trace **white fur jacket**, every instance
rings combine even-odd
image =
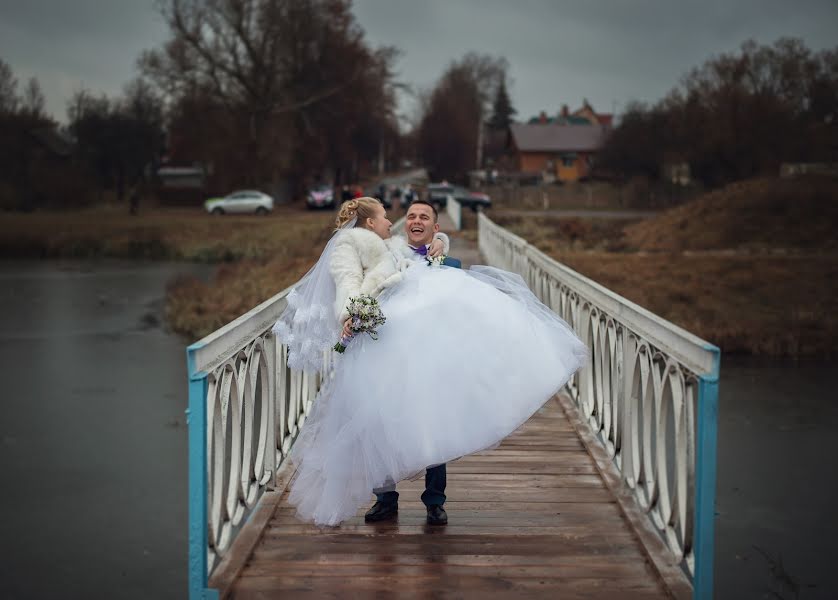
[[[403,236],[394,236],[385,241],[372,231],[359,227],[355,227],[342,234],[335,244],[330,261],[330,270],[336,286],[336,297],[334,309],[340,323],[344,322],[348,316],[346,308],[349,298],[363,293],[376,297],[382,290],[393,285],[401,280],[403,271],[416,261],[416,255]],[[438,233],[434,236],[442,240],[444,247],[442,252],[447,253],[449,246],[448,236]]]

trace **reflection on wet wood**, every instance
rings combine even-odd
[[[323,529],[298,521],[283,497],[230,594],[235,599],[287,597],[300,598],[478,598],[486,600],[519,596],[549,598],[664,598],[669,596],[591,459],[558,404],[552,401],[497,449],[451,463],[448,468],[448,526],[428,527],[419,497],[425,485],[421,479],[399,483],[400,512],[396,520],[373,524],[363,523],[364,508],[339,528]]]

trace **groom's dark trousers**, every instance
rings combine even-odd
[[[425,477],[425,490],[421,497],[422,502],[427,506],[438,505],[444,504],[446,497],[444,492],[446,485],[446,465],[442,464],[427,469]],[[395,489],[395,484],[374,490],[378,501],[382,503],[394,503],[398,501],[399,494]]]
[[[425,506],[440,505],[444,504],[446,497],[444,492],[446,487],[446,464],[442,464],[427,469],[425,479],[425,490],[422,495],[421,499]],[[398,501],[399,494],[396,490],[396,485],[393,483],[374,490],[377,500],[382,503],[394,503]],[[443,265],[462,269],[461,260],[446,256],[442,263]]]

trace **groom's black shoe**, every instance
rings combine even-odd
[[[448,520],[447,514],[441,505],[431,505],[427,507],[427,523],[430,525],[443,525],[447,524]]]
[[[365,515],[365,522],[375,522],[387,519],[397,514],[398,512],[398,502],[392,502],[384,503],[378,500]]]

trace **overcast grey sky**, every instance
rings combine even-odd
[[[565,102],[575,109],[587,97],[597,110],[609,113],[616,104],[618,113],[630,99],[653,101],[663,96],[688,69],[716,53],[733,50],[750,37],[767,44],[782,36],[800,37],[812,50],[838,46],[838,0],[575,0],[355,0],[355,15],[373,44],[395,45],[404,51],[398,66],[401,80],[419,88],[431,86],[450,61],[471,50],[505,57],[510,61],[511,97],[522,119],[544,110],[553,113]],[[167,33],[150,0],[0,0],[0,57],[10,63],[22,84],[32,75],[39,79],[46,95],[48,111],[62,121],[66,118],[66,102],[73,91],[82,87],[115,95],[136,72],[135,59],[143,49],[160,45]],[[402,112],[412,111],[408,97],[402,101]]]

